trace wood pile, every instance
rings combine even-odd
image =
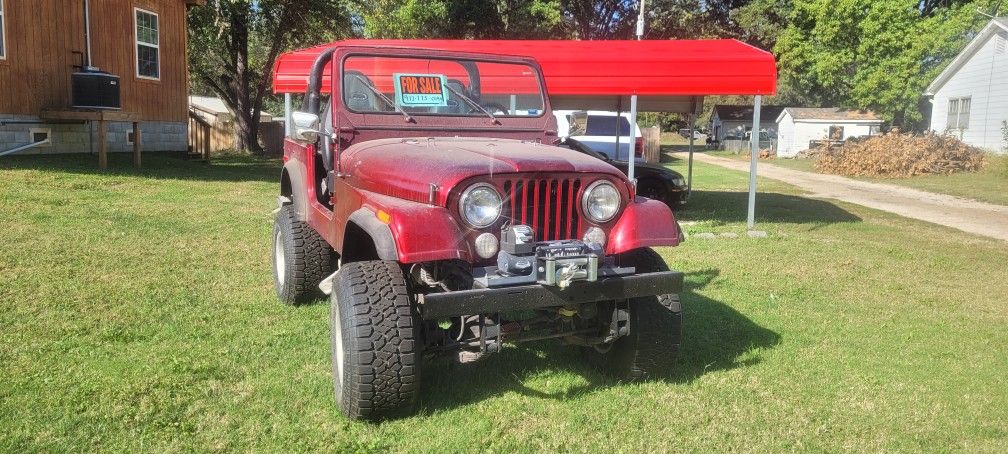
[[[980,170],[986,164],[986,154],[981,150],[964,143],[955,137],[930,133],[925,135],[915,135],[892,132],[885,135],[845,142],[842,146],[814,151],[808,155],[817,156],[816,167],[819,172],[851,176],[876,177],[908,177],[924,174],[949,174],[959,172],[972,172]]]

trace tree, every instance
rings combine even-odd
[[[363,21],[364,35],[370,38],[395,38],[404,39],[427,38],[469,39],[502,39],[506,38],[543,39],[559,37],[560,31],[559,0],[430,0],[379,0],[355,3],[355,8]]]
[[[905,0],[796,0],[787,20],[787,28],[778,36],[774,49],[778,59],[782,86],[787,89],[784,97],[809,105],[820,105],[875,110],[888,122],[906,129],[914,128],[922,118],[920,103],[925,87],[959,51],[974,31],[987,22],[987,18],[976,13],[976,7],[988,8],[998,2],[929,2]]]
[[[212,0],[204,6],[192,8],[189,13],[189,64],[194,92],[211,92],[221,98],[235,116],[236,146],[240,151],[257,152],[261,150],[258,140],[260,115],[264,101],[270,91],[272,67],[280,53],[292,48],[350,33],[350,22],[346,10],[338,0]]]
[[[731,11],[731,16],[737,25],[736,36],[741,40],[764,49],[773,49],[778,37],[787,27],[787,18],[793,7],[791,0],[780,1],[776,0],[753,0]]]

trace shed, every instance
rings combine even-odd
[[[787,107],[776,117],[777,129],[777,156],[782,157],[794,157],[800,152],[811,148],[811,142],[820,141],[842,141],[855,137],[869,136],[879,133],[883,120],[873,112],[835,108],[811,108]]]
[[[727,138],[745,140],[746,133],[752,130],[753,105],[722,105],[714,105],[710,120],[710,138],[722,143]],[[761,110],[760,131],[766,131],[770,138],[776,137],[777,127],[776,119],[783,110],[783,106],[764,105]]]
[[[204,154],[235,149],[236,139],[235,135],[234,116],[222,99],[216,97],[198,96],[189,96],[190,119],[189,126],[190,143],[204,145],[202,149],[194,151]],[[264,151],[269,155],[277,155],[282,154],[282,143],[284,132],[283,118],[267,112],[260,112],[260,137]]]
[[[1003,129],[1008,121],[1008,44],[1008,17],[999,17],[989,22],[928,87],[925,94],[932,99],[930,129],[938,133],[954,134],[968,144],[996,151],[1005,151],[1008,146],[1005,142]]]
[[[140,142],[144,151],[181,151],[186,149],[187,102],[186,23],[188,6],[202,4],[204,0],[87,0],[0,0],[0,88],[0,152],[41,153],[78,153],[98,149],[104,144],[109,151],[134,151],[134,122],[142,131]],[[95,109],[74,107],[73,73],[98,74],[109,85],[118,86],[119,109]],[[98,98],[90,85],[82,85],[83,98]],[[113,104],[114,96],[102,96],[100,105]],[[89,7],[90,27],[85,22],[85,4]],[[90,30],[90,40],[86,39],[86,30]],[[111,75],[102,75],[96,69]]]

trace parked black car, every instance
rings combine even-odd
[[[682,174],[659,165],[637,162],[635,166],[635,176],[637,180],[637,191],[639,195],[661,201],[675,211],[687,203],[688,189],[685,179]],[[628,174],[628,162],[612,160],[606,155],[594,151],[575,139],[567,138],[563,144],[569,148],[592,156],[611,164],[625,174]]]

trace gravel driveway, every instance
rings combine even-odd
[[[795,170],[760,162],[757,169],[758,176],[781,181],[793,185],[811,193],[812,197],[833,199],[856,204],[958,229],[963,231],[1008,241],[1008,206],[997,205],[953,196],[917,190],[889,184],[865,182],[844,177]],[[736,170],[748,172],[750,163],[742,161],[695,152],[694,157],[698,161]],[[679,153],[680,157],[685,158],[685,153]],[[757,216],[759,199],[757,194]]]

